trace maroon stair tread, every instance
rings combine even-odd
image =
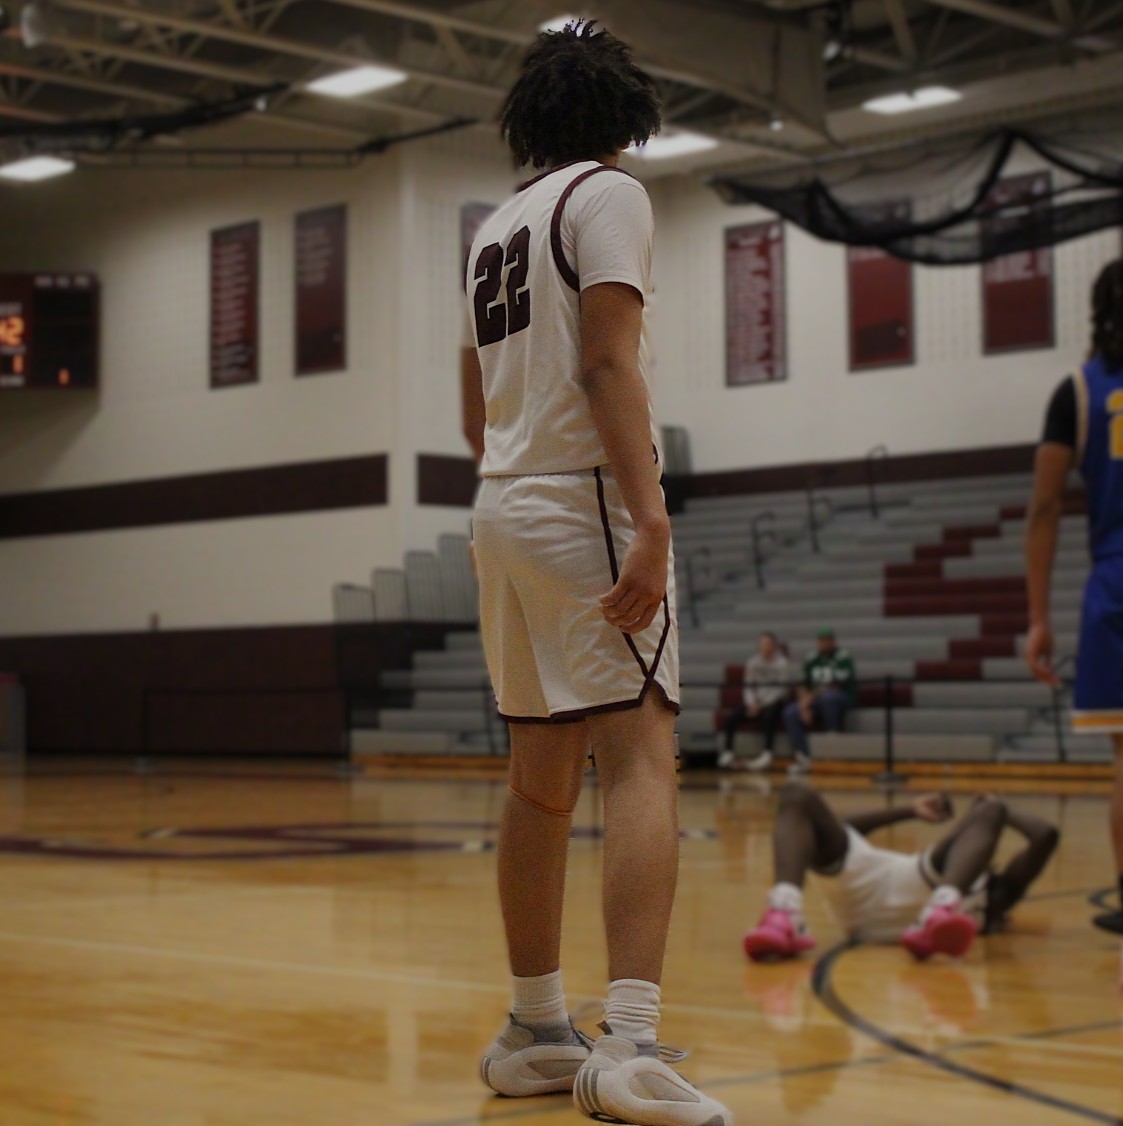
[[[955,579],[902,579],[886,580],[885,587],[887,597],[920,597],[1022,593],[1025,589],[1025,578],[1018,576],[1000,577],[974,577]]]
[[[944,529],[943,538],[945,542],[971,541],[978,539],[998,538],[1002,531],[1000,524],[949,526]]]
[[[932,559],[919,562],[887,564],[885,568],[885,581],[926,578],[940,578],[943,574],[943,561],[939,559]]]
[[[886,703],[887,693],[885,686],[871,684],[860,687],[856,706],[865,708],[884,707]],[[912,707],[914,703],[911,684],[894,683],[893,688],[893,702],[895,707]]]
[[[969,541],[959,541],[950,543],[926,544],[914,546],[914,560],[918,562],[932,560],[940,560],[951,558],[965,557],[971,555],[971,545]]]
[[[949,643],[949,657],[954,661],[1016,656],[1016,640],[1014,636],[1007,637],[992,637],[956,640]]]
[[[983,667],[981,659],[959,659],[944,661],[919,661],[916,666],[916,680],[921,681],[970,681],[983,679]]]
[[[1025,593],[1017,594],[992,594],[886,598],[884,604],[884,617],[905,617],[958,616],[998,614],[1025,614],[1028,607]]]
[[[983,637],[1000,635],[1009,636],[1024,633],[1028,627],[1027,615],[1020,613],[1014,614],[983,614],[980,623],[980,632]]]

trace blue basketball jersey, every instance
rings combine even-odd
[[[1123,554],[1123,370],[1108,370],[1101,357],[1092,357],[1074,377],[1078,409],[1078,441],[1079,463],[1087,488],[1091,553],[1095,561]]]

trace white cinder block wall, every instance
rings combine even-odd
[[[244,174],[83,171],[68,180],[0,193],[5,233],[0,249],[0,271],[94,269],[103,284],[102,386],[99,395],[11,394],[0,397],[0,493],[18,493],[387,453],[391,504],[383,507],[0,541],[0,634],[19,635],[143,629],[154,612],[165,629],[329,621],[332,581],[366,582],[373,566],[399,566],[406,548],[431,548],[442,531],[467,531],[465,510],[416,506],[416,453],[467,454],[459,429],[457,356],[461,308],[459,204],[469,200],[501,202],[516,178],[489,143],[468,138],[399,150],[346,172]],[[344,372],[299,378],[293,376],[293,218],[298,211],[341,202],[348,205],[348,367]],[[259,384],[213,391],[208,386],[209,231],[253,218],[261,222],[261,350]]]
[[[517,177],[489,139],[467,132],[403,148],[348,172],[247,174],[82,172],[63,181],[0,193],[5,220],[0,269],[96,269],[103,281],[103,378],[99,396],[0,395],[0,493],[16,493],[381,453],[389,455],[389,506],[377,508],[0,541],[0,633],[11,635],[143,629],[154,612],[166,628],[303,623],[329,620],[331,581],[364,582],[372,566],[396,566],[409,548],[432,548],[439,533],[467,529],[465,510],[416,505],[416,455],[468,453],[460,435],[457,358],[461,327],[460,204],[503,200]],[[729,208],[695,180],[678,176],[650,185],[657,218],[656,397],[660,419],[689,429],[697,471],[858,457],[882,441],[896,454],[1032,442],[1049,390],[1086,348],[1088,286],[1099,267],[1120,251],[1118,231],[1089,238],[1056,250],[1057,349],[992,358],[982,357],[978,269],[915,270],[917,365],[852,375],[847,372],[845,252],[786,228],[789,381],[767,387],[725,388],[723,230],[764,216],[751,208]],[[293,377],[293,216],[300,210],[340,202],[348,204],[348,367],[345,372],[299,379]],[[262,222],[261,383],[213,392],[207,386],[209,230],[249,219]]]

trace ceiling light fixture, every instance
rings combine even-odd
[[[340,98],[350,98],[403,83],[409,77],[400,70],[373,64],[369,64],[338,72],[313,80],[306,85],[307,90],[320,94]]]
[[[52,156],[36,156],[21,159],[0,165],[0,178],[17,182],[36,182],[71,172],[77,167],[73,161]]]
[[[960,92],[943,86],[930,86],[911,91],[873,98],[862,103],[862,108],[870,112],[885,115],[901,114],[950,104],[961,100],[963,96]]]
[[[717,139],[686,131],[678,131],[653,137],[643,146],[631,146],[625,151],[629,154],[645,160],[668,159],[709,150],[718,146]]]
[[[558,32],[563,30],[569,25],[574,23],[581,22],[582,17],[571,15],[562,15],[542,23],[539,26],[539,32]]]

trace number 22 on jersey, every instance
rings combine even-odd
[[[473,306],[478,347],[493,344],[529,327],[531,295],[526,285],[529,267],[530,229],[524,226],[512,236],[505,250],[499,243],[489,244],[482,249],[476,259],[473,271],[474,283]]]

